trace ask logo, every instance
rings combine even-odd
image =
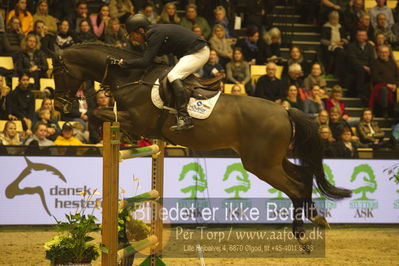
[[[199,192],[204,192],[207,188],[207,181],[205,173],[203,167],[198,163],[194,162],[185,165],[182,170],[178,179],[179,183],[183,183],[187,185],[180,189],[181,193],[188,194],[187,200],[193,200],[204,199],[198,197]]]
[[[26,168],[22,170],[22,171],[19,175],[12,183],[8,185],[5,191],[6,198],[12,199],[17,196],[26,195],[32,195],[36,194],[40,197],[43,207],[49,216],[51,216],[46,200],[45,194],[43,189],[40,185],[42,181],[38,179],[33,181],[38,185],[36,186],[25,186],[21,185],[22,181],[26,180],[30,178],[37,177],[37,175],[32,175],[37,171],[44,171],[48,172],[57,178],[66,183],[67,181],[64,175],[57,169],[50,165],[46,164],[39,163],[35,163],[31,161],[25,157],[25,160],[27,164]]]

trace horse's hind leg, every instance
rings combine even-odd
[[[266,166],[261,164],[255,165],[251,162],[246,164],[244,160],[243,161],[244,167],[253,173],[259,178],[264,181],[270,184],[270,185],[286,194],[291,200],[294,208],[293,233],[297,239],[301,244],[308,244],[304,237],[305,233],[304,227],[304,223],[302,218],[302,214],[304,199],[308,190],[305,184],[299,180],[294,179],[287,174],[284,170],[282,164],[271,166]]]
[[[306,218],[308,218],[314,225],[321,226],[329,228],[330,227],[328,223],[324,217],[318,215],[317,210],[314,203],[312,199],[313,180],[312,173],[302,166],[291,163],[288,159],[284,159],[283,164],[284,169],[288,174],[291,177],[298,180],[302,180],[305,184],[305,195],[303,199],[303,203],[304,205]]]

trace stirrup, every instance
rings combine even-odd
[[[194,127],[194,126],[192,122],[191,117],[179,117],[177,121],[176,125],[170,127],[169,129],[174,132],[179,131],[190,129]]]

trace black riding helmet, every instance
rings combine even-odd
[[[126,24],[126,29],[129,35],[132,32],[138,32],[139,28],[144,28],[142,29],[147,30],[151,23],[147,18],[147,17],[141,14],[137,14],[130,16],[127,20],[125,24]]]

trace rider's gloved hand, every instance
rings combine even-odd
[[[108,57],[107,59],[107,63],[110,65],[117,65],[121,66],[119,65],[123,64],[123,59],[119,59],[114,57]]]

